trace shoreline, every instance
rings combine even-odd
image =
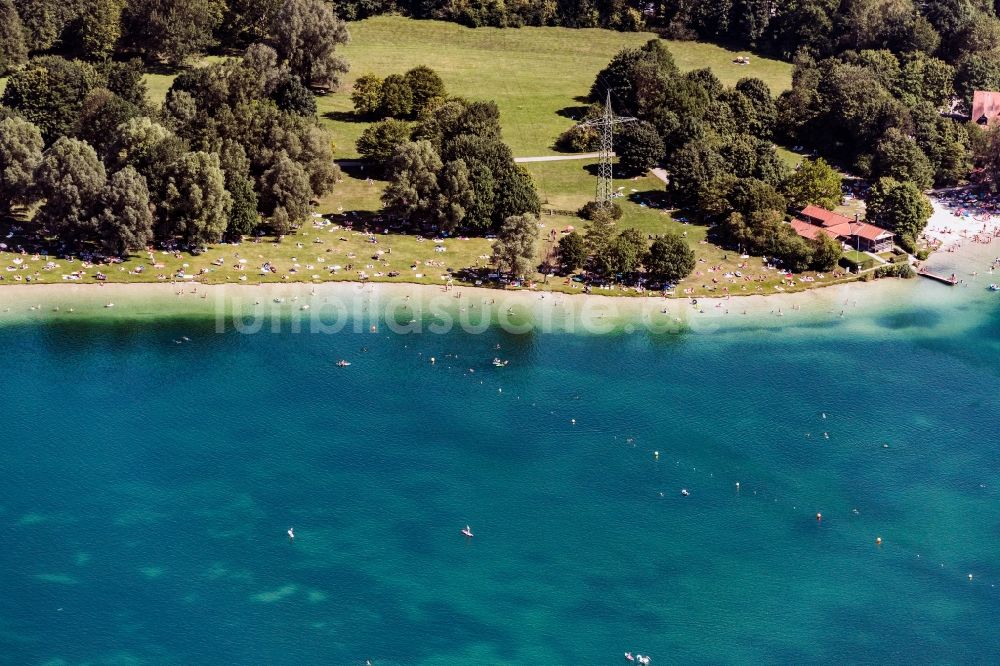
[[[214,319],[217,332],[236,330],[242,333],[283,330],[311,332],[372,332],[386,328],[395,333],[446,332],[456,327],[476,333],[495,325],[515,333],[539,332],[628,333],[643,330],[653,333],[712,332],[730,328],[808,325],[843,322],[855,314],[906,308],[935,307],[959,300],[953,297],[980,291],[940,285],[921,278],[906,280],[888,278],[871,283],[851,283],[786,294],[750,295],[739,298],[685,299],[654,297],[643,298],[527,291],[500,291],[476,287],[445,288],[420,284],[339,282],[247,285],[184,285],[182,290],[171,284],[35,285],[31,288],[0,290],[0,296],[14,295],[0,300],[0,323],[65,322],[74,320],[145,321],[172,318]]]
[[[472,330],[495,324],[517,333],[530,330],[605,333],[646,329],[652,332],[711,331],[733,327],[827,323],[858,312],[910,307],[939,307],[958,301],[976,300],[989,283],[1000,281],[1000,272],[990,272],[990,263],[1000,252],[1000,245],[973,242],[963,234],[962,240],[932,254],[924,264],[928,269],[958,273],[963,282],[955,287],[935,283],[920,277],[909,280],[885,278],[867,283],[855,280],[792,292],[690,298],[653,293],[627,296],[525,289],[507,290],[482,287],[393,282],[358,281],[234,283],[162,282],[120,283],[8,283],[0,286],[0,324],[81,319],[148,320],[173,317],[214,318],[218,328],[246,327],[245,321],[290,321],[293,329],[335,332],[346,328],[348,320],[357,332],[385,323],[398,332],[416,332],[445,324]],[[939,203],[935,201],[934,230],[956,218]]]

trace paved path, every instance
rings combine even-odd
[[[668,175],[665,169],[661,168],[650,168],[650,173],[655,177],[662,181],[663,183],[667,184],[669,181]]]
[[[545,162],[559,161],[597,159],[601,156],[599,152],[592,152],[590,153],[579,153],[559,155],[543,156],[515,157],[513,162],[520,163]],[[353,159],[338,159],[334,162],[343,167],[352,167],[366,165],[366,161]],[[616,155],[612,152],[612,156]]]
[[[600,152],[593,152],[589,153],[581,153],[561,155],[525,157],[515,157],[514,160],[517,163],[545,162],[574,160],[595,159],[600,157]]]

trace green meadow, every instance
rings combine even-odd
[[[354,142],[367,124],[354,119],[350,97],[351,84],[359,75],[371,72],[384,76],[420,65],[430,66],[442,76],[450,94],[473,99],[493,99],[499,105],[504,136],[516,156],[552,155],[555,137],[573,124],[595,75],[620,48],[638,46],[655,36],[649,33],[621,33],[598,29],[576,30],[563,28],[471,29],[451,23],[382,16],[350,24],[351,43],[342,50],[352,67],[338,91],[317,98],[320,121],[332,132],[338,159],[357,157]],[[135,257],[106,271],[108,281],[168,281],[179,272],[197,275],[200,282],[257,282],[373,279],[441,284],[459,269],[487,265],[491,241],[479,238],[449,238],[438,252],[433,242],[407,235],[377,233],[373,237],[314,219],[280,242],[270,239],[214,247],[198,257],[161,253]],[[702,295],[721,291],[721,274],[760,265],[759,259],[743,260],[706,241],[707,229],[674,218],[664,206],[663,182],[650,175],[615,181],[624,213],[618,227],[634,227],[651,236],[669,231],[682,234],[696,251],[699,266],[679,287],[678,294]],[[585,223],[572,213],[595,195],[595,164],[589,160],[524,163],[533,178],[543,204],[540,261],[553,251],[555,240],[571,226],[582,231]],[[791,64],[752,56],[750,65],[736,65],[735,57],[750,55],[703,43],[667,41],[668,46],[682,71],[709,66],[727,86],[748,75],[764,79],[776,94],[790,86]],[[343,179],[317,206],[317,212],[339,222],[349,219],[377,219],[384,182],[369,179],[362,169],[346,167]],[[4,273],[6,280],[30,276],[37,282],[61,282],[64,274],[81,269],[80,262],[56,261],[57,266],[45,269],[45,258],[28,258],[17,270]],[[175,75],[153,71],[145,76],[152,103],[162,103]],[[733,292],[773,291],[780,283],[773,273],[764,281],[733,286]],[[573,285],[558,279],[547,287],[571,292]],[[278,272],[263,274],[259,267],[268,261]],[[782,149],[782,156],[792,164],[799,156]],[[94,281],[92,268],[81,281]],[[0,261],[13,260],[10,254],[0,253]],[[795,291],[808,285],[800,283],[786,288]],[[205,57],[194,67],[217,59]]]

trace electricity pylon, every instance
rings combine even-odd
[[[613,186],[612,162],[614,154],[613,147],[613,129],[615,125],[638,120],[632,117],[618,117],[614,115],[611,105],[611,90],[608,88],[605,107],[601,118],[580,123],[579,127],[596,127],[600,133],[600,152],[596,201],[600,207],[606,207],[611,205],[614,191]]]

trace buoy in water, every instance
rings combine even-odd
[[[658,451],[654,451],[654,459],[658,460],[659,458],[659,453]]]
[[[817,521],[821,521],[822,520],[822,516],[821,513],[817,513],[816,515],[816,519]]]
[[[876,540],[876,545],[882,545],[882,539],[881,537],[877,537]]]
[[[973,580],[973,576],[970,572],[968,575],[969,582]]]

